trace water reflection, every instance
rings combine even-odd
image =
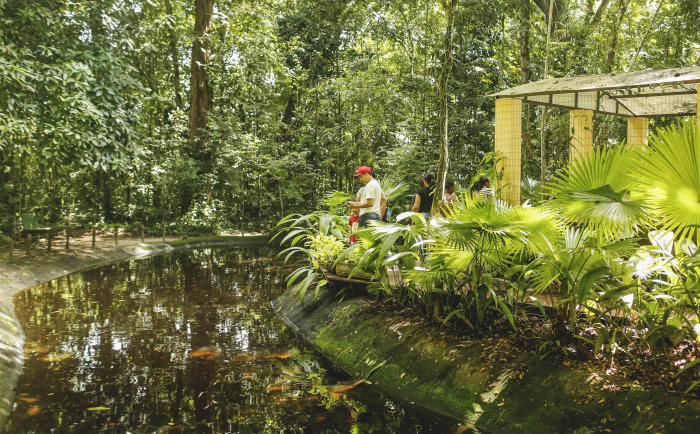
[[[25,365],[18,382],[13,412],[3,432],[12,433],[291,433],[351,433],[432,432],[454,431],[452,427],[425,420],[374,393],[366,386],[330,369],[277,319],[268,304],[284,290],[284,278],[289,269],[275,259],[272,253],[264,249],[216,250],[204,249],[161,256],[78,273],[20,293],[15,298],[16,312],[26,332]]]

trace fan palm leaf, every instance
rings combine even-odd
[[[484,200],[465,194],[458,199],[453,209],[448,210],[446,219],[434,218],[431,221],[437,241],[434,245],[429,259],[435,259],[434,263],[444,263],[446,267],[457,272],[465,270],[476,260],[480,266],[490,270],[508,267],[512,262],[513,255],[524,250],[527,234],[520,222],[517,210],[498,200]]]
[[[526,243],[519,242],[512,246],[511,250],[518,254],[526,253],[532,255],[537,255],[550,250],[551,246],[561,244],[564,231],[564,226],[563,221],[544,208],[536,207],[538,208],[513,208],[514,219],[524,230],[526,234]]]
[[[637,170],[638,188],[658,219],[662,230],[673,231],[677,240],[684,240],[694,238],[700,224],[700,138],[694,126],[687,125],[683,126],[674,126],[661,130],[649,140],[649,148],[642,156],[642,163]]]
[[[507,240],[523,243],[526,238],[526,234],[516,218],[514,212],[500,201],[494,200],[483,202],[477,199],[473,206],[456,206],[449,216],[450,218],[442,223],[441,227],[446,233],[447,242],[466,249],[487,251],[493,249],[505,249]]]
[[[532,206],[539,205],[542,201],[543,186],[540,180],[535,179],[525,176],[521,182],[521,195],[525,202]]]
[[[394,204],[397,200],[402,199],[406,197],[410,190],[410,186],[404,183],[398,182],[391,179],[383,179],[380,183],[382,190],[384,193],[389,204]]]
[[[641,201],[633,196],[632,189],[637,181],[631,174],[631,169],[639,163],[639,152],[623,145],[615,148],[600,148],[589,153],[555,175],[553,181],[546,186],[546,191],[554,198],[543,205],[559,214],[569,223],[591,228],[604,237],[610,239],[627,236],[636,232],[639,226],[648,222],[648,213]]]

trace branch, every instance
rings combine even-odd
[[[545,16],[545,17],[548,16],[549,12],[549,2],[546,0],[533,0],[533,1],[536,5],[542,12]]]
[[[602,16],[610,2],[610,0],[602,0],[593,17],[589,20],[588,25],[597,23],[601,20]]]
[[[665,0],[661,0],[648,26],[646,30],[635,54],[627,68],[629,72],[635,63],[640,52],[649,34],[651,29],[655,22],[657,16],[660,10],[663,5]]]

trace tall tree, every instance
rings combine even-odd
[[[520,58],[520,68],[521,70],[520,83],[525,84],[532,80],[531,49],[530,37],[531,21],[531,4],[530,0],[519,0],[519,34]],[[533,153],[532,150],[532,139],[530,127],[534,121],[535,111],[527,106],[526,111],[527,121],[523,133],[523,140],[524,159],[526,163],[532,160]]]
[[[173,83],[175,98],[175,102],[178,109],[183,110],[183,105],[180,90],[180,74],[179,59],[177,45],[177,35],[175,31],[175,26],[171,23],[168,34],[170,54],[172,59],[173,75]],[[172,4],[170,0],[165,0],[166,11],[168,18],[174,21]]]
[[[520,0],[519,17],[519,34],[520,56],[521,78],[521,85],[530,82],[532,78],[532,72],[530,50],[531,50],[530,43],[531,11],[530,0]]]
[[[547,160],[547,149],[545,139],[546,107],[543,107],[540,129],[540,145],[541,161],[540,180],[543,184],[546,180]],[[553,29],[555,5],[555,0],[550,0],[547,23],[547,34],[545,52],[544,79],[547,79],[549,74],[549,60],[551,36]]]
[[[211,108],[212,98],[209,82],[210,43],[209,36],[215,0],[195,0],[194,40],[192,46],[191,69],[190,104],[189,137],[189,142],[194,154],[195,158],[199,160],[207,167],[210,158],[205,149],[207,134],[206,130],[208,114]]]
[[[452,50],[454,21],[458,0],[441,0],[440,3],[444,11],[446,19],[446,29],[445,33],[443,63],[438,83],[439,102],[440,160],[439,158],[437,181],[433,199],[432,210],[433,214],[437,212],[441,202],[449,164],[448,111],[449,100],[447,90],[447,86],[453,62],[453,57]]]
[[[619,31],[628,6],[630,1],[631,0],[619,0],[619,6],[615,21],[611,33],[610,40],[610,44],[608,52],[605,71],[608,72],[612,72],[615,62]]]

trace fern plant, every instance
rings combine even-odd
[[[270,242],[283,235],[279,245],[290,245],[279,253],[285,256],[284,262],[286,263],[293,257],[297,258],[297,262],[305,262],[310,265],[301,266],[287,277],[287,287],[299,293],[302,300],[309,288],[315,284],[315,296],[328,283],[320,269],[321,265],[331,263],[340,252],[348,230],[347,225],[343,217],[326,212],[318,211],[307,215],[293,214],[287,216],[280,220],[277,225],[280,229]]]

